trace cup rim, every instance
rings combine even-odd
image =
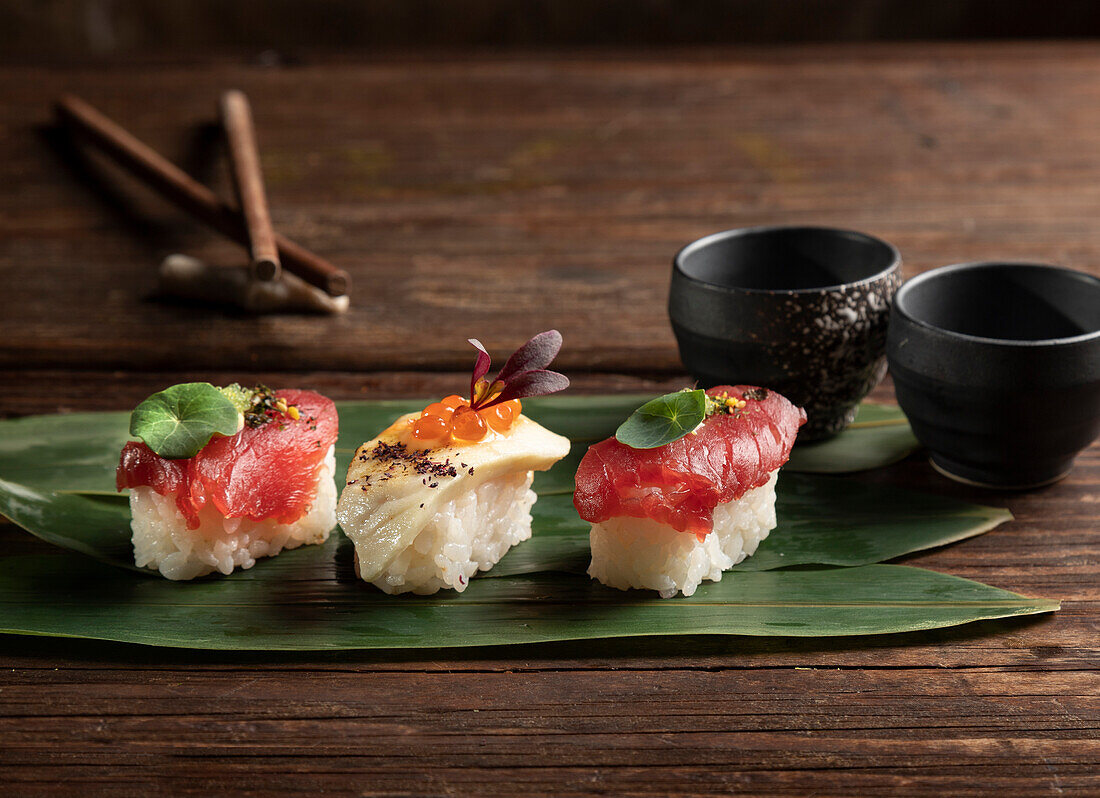
[[[822,294],[875,283],[889,276],[900,268],[901,258],[899,250],[892,244],[875,236],[855,230],[817,225],[796,225],[778,224],[733,228],[709,234],[694,240],[682,247],[673,258],[673,271],[689,282],[721,292],[779,296]],[[787,289],[761,289],[724,285],[703,280],[688,273],[683,266],[683,260],[694,252],[719,241],[754,234],[798,231],[811,231],[828,233],[884,247],[891,253],[890,265],[880,271],[859,280],[809,288]]]
[[[914,325],[946,337],[1000,347],[1021,347],[1032,348],[1070,345],[1100,339],[1100,329],[1074,336],[1038,339],[1017,339],[995,338],[959,332],[933,324],[914,315],[904,304],[913,287],[954,272],[983,270],[993,267],[1026,268],[1038,268],[1094,284],[1100,291],[1100,278],[1082,271],[1054,265],[1020,261],[974,261],[938,267],[914,276],[901,285],[893,297],[892,310]]]

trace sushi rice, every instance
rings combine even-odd
[[[776,469],[765,484],[746,492],[741,498],[717,505],[713,513],[713,530],[701,541],[693,534],[682,532],[652,519],[617,516],[592,526],[590,536],[592,559],[588,574],[605,585],[623,590],[634,588],[657,590],[663,599],[673,597],[679,592],[691,597],[703,580],[720,581],[724,571],[753,554],[777,523],[775,508],[775,489],[778,473]]]
[[[511,473],[481,484],[476,490],[460,494],[439,508],[416,536],[411,546],[404,549],[371,583],[386,593],[395,594],[401,593],[432,594],[443,588],[453,588],[461,593],[477,571],[486,571],[496,564],[511,547],[531,537],[531,509],[537,498],[532,489],[533,471]]]
[[[272,519],[255,521],[245,518],[226,518],[210,502],[199,511],[199,527],[191,530],[176,505],[175,494],[161,495],[148,486],[130,488],[130,505],[132,513],[132,538],[137,566],[158,571],[169,580],[187,580],[215,572],[229,574],[236,568],[247,569],[252,567],[258,558],[274,556],[284,549],[324,542],[335,525],[336,487],[334,480],[335,464],[334,446],[330,446],[318,473],[316,494],[308,512],[292,524],[281,524]]]

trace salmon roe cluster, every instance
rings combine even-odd
[[[506,433],[523,410],[519,400],[515,399],[476,410],[471,409],[469,401],[457,395],[451,395],[441,401],[430,404],[421,413],[420,417],[411,421],[411,438],[416,443],[429,446],[446,445],[450,443],[464,444],[478,442],[485,438],[490,429],[498,433]]]

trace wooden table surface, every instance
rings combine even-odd
[[[759,223],[818,223],[866,230],[898,245],[907,275],[952,262],[995,258],[1059,263],[1100,274],[1100,46],[1090,44],[865,47],[684,52],[606,52],[320,58],[271,69],[228,57],[215,61],[0,68],[0,414],[128,408],[153,390],[181,379],[250,380],[315,387],[337,398],[419,396],[454,391],[471,363],[468,335],[501,352],[544,328],[559,327],[567,342],[560,362],[581,392],[653,390],[685,381],[664,312],[670,259],[679,246],[706,232]],[[489,650],[282,655],[207,653],[19,637],[0,638],[0,780],[17,794],[316,793],[375,795],[707,795],[719,792],[807,795],[1100,795],[1100,446],[1093,444],[1066,481],[1026,495],[968,490],[935,476],[922,456],[865,477],[1011,508],[1017,519],[986,535],[903,561],[1064,602],[1058,614],[923,633],[848,639],[681,638],[543,645]],[[241,263],[243,255],[50,129],[50,100],[64,90],[77,92],[219,191],[229,191],[220,144],[210,129],[218,93],[242,87],[252,99],[276,227],[352,272],[353,308],[343,317],[254,317],[155,299],[154,267],[170,251]],[[11,525],[2,525],[4,551],[36,551],[45,546]]]

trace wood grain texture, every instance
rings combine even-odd
[[[623,55],[324,63],[279,70],[224,64],[142,69],[103,67],[73,71],[11,67],[0,78],[5,155],[0,166],[0,267],[10,286],[2,300],[0,366],[308,370],[328,362],[343,370],[465,367],[465,337],[475,333],[492,348],[513,347],[538,330],[559,325],[567,342],[561,365],[588,370],[679,369],[664,309],[671,257],[681,245],[712,230],[775,221],[832,224],[866,230],[900,246],[907,275],[950,262],[1007,256],[1095,269],[1100,249],[1093,223],[1098,173],[1094,94],[1100,59],[1091,47],[1024,47],[776,50],[752,54],[670,55],[639,63]],[[155,266],[168,252],[183,251],[216,261],[239,262],[242,256],[100,162],[85,163],[54,133],[35,130],[49,120],[49,99],[65,89],[79,93],[157,149],[229,196],[216,136],[203,136],[215,98],[226,85],[239,86],[253,98],[258,126],[265,131],[264,170],[276,228],[351,272],[356,287],[351,313],[339,318],[250,318],[152,300]]]
[[[172,381],[250,379],[317,388],[338,399],[449,394],[472,362],[468,334],[502,350],[551,325],[565,333],[564,367],[580,392],[662,391],[685,382],[663,311],[670,258],[679,245],[714,229],[764,222],[816,222],[865,229],[899,245],[909,275],[943,263],[997,257],[1060,263],[1099,273],[1100,239],[1094,229],[1100,171],[1100,50],[1089,44],[971,47],[835,48],[633,56],[623,53],[307,62],[294,69],[263,70],[228,61],[80,70],[0,67],[0,275],[0,415],[125,408]],[[1002,494],[965,488],[934,475],[921,454],[863,478],[1010,508],[1017,518],[992,533],[903,561],[1064,602],[1055,615],[868,639],[648,639],[457,651],[231,654],[16,637],[0,638],[0,779],[18,795],[192,793],[635,795],[1097,795],[1100,790],[1100,444],[1091,446],[1068,479],[1039,492]],[[62,89],[80,92],[196,175],[228,191],[206,123],[216,94],[233,84],[254,98],[276,227],[351,271],[357,291],[347,318],[254,318],[151,300],[153,268],[167,251],[187,251],[213,260],[241,255],[95,160],[85,161],[47,129],[48,101]],[[46,545],[8,525],[0,525],[0,550],[33,553]]]

